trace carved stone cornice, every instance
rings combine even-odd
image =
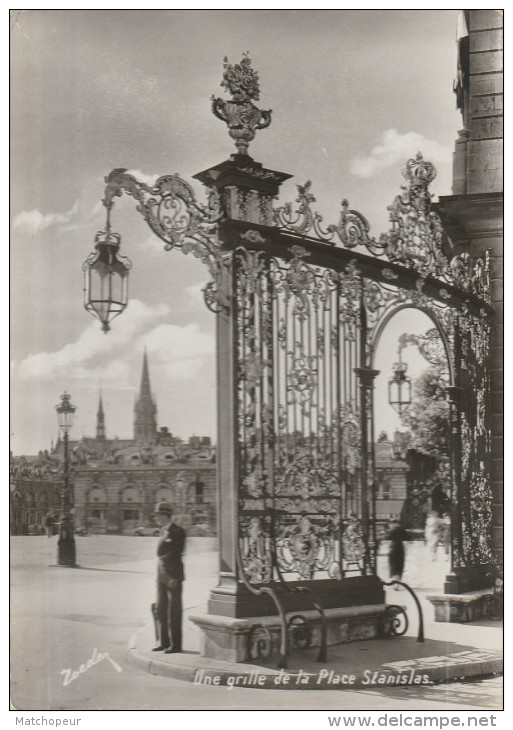
[[[503,193],[498,191],[493,193],[482,193],[442,196],[434,207],[440,216],[444,229],[454,245],[458,248],[465,249],[471,240],[489,237],[499,237],[503,235]]]

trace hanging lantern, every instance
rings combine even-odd
[[[392,368],[394,373],[392,378],[388,381],[388,397],[389,403],[396,412],[400,414],[404,413],[410,405],[412,400],[412,386],[410,378],[406,375],[407,365],[400,360],[392,365]]]
[[[132,265],[130,260],[126,257],[118,255],[121,239],[119,234],[111,232],[109,219],[110,209],[108,206],[107,224],[104,231],[98,232],[95,237],[95,249],[84,262],[82,268],[84,272],[84,308],[100,320],[102,324],[102,329],[106,334],[110,328],[109,322],[124,310],[128,302],[128,285],[129,271]]]

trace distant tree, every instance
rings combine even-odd
[[[449,440],[450,436],[449,411],[446,394],[446,375],[441,366],[431,366],[414,381],[412,402],[410,406],[401,416],[402,424],[408,428],[411,433],[410,447],[420,452],[434,457],[439,461],[446,461],[449,456]]]

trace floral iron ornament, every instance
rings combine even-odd
[[[441,283],[463,289],[490,303],[488,257],[472,258],[465,252],[450,258],[440,217],[432,207],[432,195],[429,191],[429,186],[436,176],[436,167],[430,162],[425,160],[420,152],[404,164],[402,173],[406,183],[400,187],[402,191],[388,208],[391,227],[377,238],[371,237],[369,223],[360,212],[350,209],[347,199],[342,200],[338,222],[325,225],[321,214],[311,207],[316,200],[311,190],[311,181],[297,186],[296,210],[290,202],[274,209],[274,225],[284,230],[306,236],[313,236],[328,244],[334,245],[338,242],[342,247],[378,257],[417,272],[423,278],[432,277]],[[383,276],[394,279],[397,275],[390,269],[383,269]],[[450,297],[443,287],[439,292],[442,297]]]
[[[233,98],[229,101],[212,96],[212,110],[215,116],[227,124],[230,136],[234,139],[238,154],[247,155],[249,142],[253,140],[257,131],[268,127],[271,122],[271,110],[260,110],[251,100],[259,100],[259,92],[258,73],[252,68],[250,59],[247,51],[239,64],[232,65],[224,57],[224,73],[221,85]]]

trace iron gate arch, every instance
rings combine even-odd
[[[448,385],[454,385],[455,380],[454,365],[454,360],[452,356],[453,349],[451,346],[441,322],[431,310],[419,305],[415,306],[408,304],[398,304],[395,308],[390,311],[384,316],[375,330],[371,338],[369,350],[369,356],[370,360],[368,366],[373,368],[376,363],[376,352],[382,336],[388,324],[398,313],[407,309],[413,309],[414,311],[423,313],[432,322],[442,344],[444,356],[447,365],[449,381]]]

